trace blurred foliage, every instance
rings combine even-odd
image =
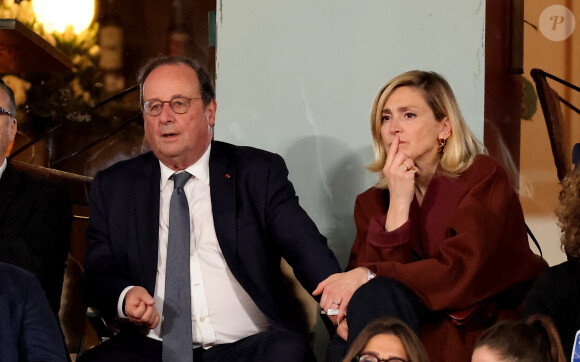
[[[71,25],[63,32],[48,32],[36,18],[33,10],[31,1],[23,0],[16,2],[12,0],[3,0],[0,6],[0,18],[15,18],[44,38],[49,43],[70,57],[73,63],[73,72],[32,73],[5,75],[3,78],[14,91],[18,109],[18,118],[21,122],[27,119],[38,120],[50,118],[56,118],[74,121],[89,121],[89,117],[80,115],[83,110],[94,105],[99,95],[100,89],[98,82],[99,76],[98,62],[99,48],[97,44],[98,25],[97,21],[77,35]]]

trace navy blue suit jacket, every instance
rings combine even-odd
[[[0,261],[18,266],[34,273],[40,282],[54,313],[58,315],[67,256],[70,244],[70,234],[72,217],[71,210],[71,205],[64,187],[59,184],[33,176],[23,171],[18,170],[9,162],[5,171],[0,180]]]
[[[38,281],[34,275],[24,270],[8,264],[0,263],[0,360],[4,362],[21,361],[63,361],[67,360],[61,333],[56,321]]]
[[[286,290],[280,268],[280,261],[283,256],[293,268],[296,276],[307,291],[313,291],[318,283],[330,275],[341,271],[339,264],[313,222],[299,205],[294,189],[287,177],[288,171],[283,160],[279,155],[248,147],[241,147],[213,141],[209,161],[212,210],[217,238],[229,268],[238,281],[274,326],[297,329],[296,318],[288,315],[290,299]],[[139,285],[154,293],[158,252],[160,180],[160,165],[152,152],[133,159],[120,162],[96,175],[91,188],[90,221],[87,233],[88,248],[86,262],[84,293],[87,304],[97,308],[107,317],[114,317],[119,296],[124,288],[131,285]]]

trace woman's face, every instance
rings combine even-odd
[[[484,345],[475,349],[473,353],[471,361],[474,362],[504,362],[505,359],[495,351],[491,349],[488,346]]]
[[[451,132],[450,122],[446,116],[440,123],[436,120],[433,112],[425,100],[421,90],[410,86],[403,86],[394,90],[387,99],[382,110],[382,122],[380,132],[384,148],[388,150],[396,135],[400,138],[398,150],[411,159],[416,163],[433,162],[437,159],[437,152],[438,139],[447,139]]]
[[[379,334],[371,338],[363,349],[360,355],[368,354],[382,359],[386,359],[396,357],[408,362],[408,356],[404,347],[401,341],[397,336],[390,334]]]

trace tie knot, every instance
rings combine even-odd
[[[182,189],[187,182],[191,177],[191,174],[187,172],[183,172],[179,173],[175,173],[172,177],[174,181],[174,189]]]

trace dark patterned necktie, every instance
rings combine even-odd
[[[193,362],[193,354],[191,304],[190,265],[190,223],[188,202],[183,188],[192,175],[186,172],[173,174],[174,188],[170,202],[168,242],[166,265],[166,277],[162,332],[163,330],[162,355],[164,362]]]

